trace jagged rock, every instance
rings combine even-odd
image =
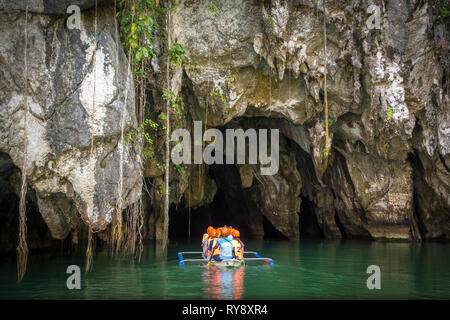
[[[450,179],[450,146],[448,22],[438,17],[436,4],[431,1],[370,1],[381,8],[381,30],[368,29],[367,2],[328,0],[326,4],[327,53],[325,57],[323,33],[324,9],[321,2],[307,0],[295,2],[283,0],[257,1],[221,1],[216,11],[209,0],[179,2],[173,9],[168,29],[172,42],[182,43],[186,51],[182,67],[171,67],[166,75],[164,38],[156,34],[156,55],[151,64],[155,72],[149,93],[151,106],[147,113],[154,117],[166,109],[161,90],[166,87],[184,97],[186,108],[172,119],[172,128],[183,127],[192,131],[192,120],[202,120],[205,127],[223,129],[235,122],[247,128],[279,128],[281,134],[280,171],[272,176],[260,176],[254,166],[225,166],[187,165],[185,175],[170,167],[170,203],[195,208],[212,204],[218,193],[229,201],[230,218],[237,225],[246,223],[252,236],[263,237],[263,215],[281,233],[290,238],[298,238],[300,201],[306,199],[317,220],[317,224],[326,238],[353,237],[400,239],[449,238]],[[77,217],[85,211],[93,192],[87,180],[90,127],[96,128],[95,220],[108,221],[116,193],[120,107],[126,87],[129,93],[126,109],[126,129],[134,124],[134,96],[123,53],[116,57],[112,9],[99,9],[98,77],[105,80],[99,85],[98,110],[94,123],[89,121],[92,98],[92,12],[84,12],[82,31],[65,29],[66,1],[44,1],[29,1],[30,15],[30,42],[43,50],[30,50],[30,121],[30,151],[27,177],[36,193],[37,203],[55,238],[64,238],[79,222]],[[20,167],[23,129],[21,103],[23,96],[23,34],[14,31],[24,26],[23,2],[2,1],[0,15],[0,150],[10,155],[16,166]],[[145,147],[154,157],[145,161],[145,175],[153,181],[148,201],[148,234],[161,239],[164,196],[162,192],[165,137],[161,132],[154,137],[155,145]],[[140,158],[125,152],[124,205],[134,202],[140,191]],[[331,149],[328,156],[324,155],[326,122],[330,124]],[[324,119],[324,81],[326,65],[329,119]],[[93,1],[79,0],[82,10],[92,8]]]
[[[244,188],[248,188],[252,186],[253,182],[253,171],[251,166],[249,165],[243,165],[239,167],[239,172],[241,180],[242,186]]]
[[[250,190],[253,201],[262,213],[280,233],[291,239],[299,239],[299,234],[298,222],[299,220],[298,213],[300,209],[301,200],[300,195],[302,184],[302,180],[300,174],[297,169],[296,162],[295,153],[287,147],[283,139],[280,144],[280,167],[278,173],[271,175],[260,175],[259,170],[254,171],[255,178],[259,183],[255,184]]]
[[[297,163],[307,164],[307,169],[299,168],[303,178],[287,187],[291,192],[308,179],[313,186],[304,188],[302,194],[312,201],[317,219],[326,237],[355,236],[378,238],[421,238],[418,229],[439,229],[429,216],[416,212],[417,201],[433,193],[439,200],[429,207],[422,203],[419,211],[444,212],[448,203],[448,156],[449,150],[448,99],[443,90],[443,65],[434,48],[445,45],[448,35],[441,26],[434,27],[430,3],[408,3],[404,1],[372,2],[380,7],[382,32],[367,28],[367,4],[356,2],[326,1],[327,57],[323,51],[323,8],[321,3],[274,0],[257,3],[228,1],[220,6],[216,14],[209,9],[209,1],[185,2],[174,11],[173,32],[187,50],[184,83],[189,89],[192,118],[206,121],[209,127],[223,126],[240,117],[262,118],[254,123],[280,129],[284,136],[296,142],[302,151],[297,150]],[[254,198],[262,205],[272,197],[283,197],[286,192],[262,186],[246,166],[239,166],[240,182],[243,188],[260,188],[263,195]],[[327,87],[332,148],[327,158],[323,151],[325,147],[323,109],[323,80],[325,60],[327,68]],[[426,181],[426,187],[416,187],[412,176],[421,175],[420,167],[429,168],[433,172],[419,182]],[[449,227],[443,214],[437,221],[443,221],[439,231],[430,231],[429,237],[446,237]],[[411,166],[410,154],[419,151],[418,164]],[[295,233],[283,230],[289,236]]]
[[[27,124],[27,154],[26,173],[29,185],[36,193],[38,207],[54,238],[63,239],[81,223],[80,219],[92,223],[95,230],[103,230],[111,219],[112,211],[117,207],[120,153],[121,117],[123,113],[125,134],[136,123],[134,101],[134,90],[131,74],[127,74],[127,61],[122,49],[116,47],[113,7],[98,9],[98,28],[95,63],[93,59],[94,45],[94,19],[92,11],[81,14],[81,30],[66,28],[64,19],[54,19],[44,15],[30,15],[28,23],[28,83],[29,87],[28,100],[29,110]],[[13,13],[0,12],[0,55],[5,63],[0,64],[0,85],[2,89],[0,95],[0,150],[8,154],[19,169],[23,162],[24,113],[24,33],[16,30],[24,30],[25,16],[23,12]],[[141,192],[139,144],[134,147],[129,144],[128,149],[123,152],[123,210],[131,203],[136,202]],[[94,137],[93,165],[90,164],[90,139],[91,131]],[[95,110],[92,114],[94,82],[94,67],[95,71]],[[89,210],[90,202],[94,207]]]
[[[336,154],[334,161],[328,171],[330,184],[335,193],[335,205],[339,219],[343,226],[346,235],[352,237],[358,237],[365,234],[373,238],[404,239],[414,238],[415,234],[413,214],[414,208],[413,193],[412,170],[408,162],[394,161],[387,162],[364,153],[355,152],[348,154],[341,150],[342,155]]]

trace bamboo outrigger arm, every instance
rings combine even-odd
[[[193,259],[185,259],[182,254],[198,254],[202,255],[202,252],[179,252],[178,255],[179,261],[179,265],[183,267],[185,262],[205,262],[205,258]],[[247,261],[264,261],[270,263],[271,265],[275,263],[273,259],[260,256],[257,252],[251,251],[245,251],[244,254],[254,254],[256,258],[245,258],[242,260]]]

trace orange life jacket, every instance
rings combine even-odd
[[[207,257],[210,257],[211,255],[212,250],[214,255],[220,254],[220,247],[217,242],[218,242],[218,238],[210,238],[208,242],[208,246],[206,252]]]
[[[204,253],[206,249],[209,244],[209,236],[206,232],[203,236],[202,241],[202,250]]]

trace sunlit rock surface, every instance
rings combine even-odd
[[[54,238],[63,239],[71,232],[76,232],[82,220],[91,223],[95,230],[103,230],[111,220],[111,213],[117,207],[119,172],[119,143],[121,131],[120,125],[123,105],[124,131],[136,124],[132,75],[127,75],[127,60],[115,37],[114,11],[111,7],[98,9],[97,43],[94,42],[93,16],[91,10],[81,14],[81,30],[67,30],[64,18],[54,18],[44,15],[31,14],[28,23],[28,89],[27,152],[26,173],[29,186],[35,191],[38,207]],[[0,104],[0,151],[9,155],[16,166],[22,168],[24,136],[24,37],[25,15],[21,12],[0,12]],[[129,146],[123,156],[123,208],[137,200],[141,192],[139,148]],[[89,165],[91,132],[94,137],[93,168]],[[93,210],[88,210],[89,203],[93,203]],[[92,56],[96,49],[95,62]]]
[[[325,237],[361,237],[379,239],[447,238],[450,234],[449,205],[450,201],[449,164],[449,129],[448,83],[443,74],[448,62],[444,56],[448,51],[448,32],[437,16],[438,7],[432,2],[371,1],[381,9],[381,30],[369,30],[366,23],[370,15],[365,11],[370,3],[327,1],[327,55],[323,50],[323,8],[321,1],[228,1],[221,3],[217,11],[211,10],[209,1],[184,1],[177,5],[172,17],[171,33],[187,50],[183,63],[185,95],[191,103],[187,118],[206,121],[208,127],[222,127],[236,119],[247,117],[255,118],[254,125],[271,123],[296,145],[288,144],[286,152],[297,154],[297,161],[283,160],[301,174],[297,179],[291,172],[285,176],[281,170],[277,175],[257,180],[248,167],[239,166],[240,188],[252,190],[254,203],[280,232],[291,239],[298,235],[290,229],[292,224],[297,225],[299,221],[281,218],[287,209],[276,204],[281,199],[297,213],[302,196],[314,203],[314,212]],[[328,77],[327,86],[332,150],[329,157],[324,157],[325,135],[323,112],[323,81],[326,60]],[[291,129],[296,126],[301,128],[301,138]],[[275,119],[284,119],[288,125],[277,123]]]
[[[171,118],[171,128],[186,128],[193,133],[193,120],[201,120],[205,129],[217,128],[223,131],[229,127],[280,129],[280,169],[274,176],[260,176],[258,165],[209,166],[202,164],[184,166],[185,173],[170,167],[171,213],[186,210],[210,210],[205,227],[215,215],[211,208],[219,198],[227,202],[227,222],[244,227],[252,237],[263,238],[266,221],[279,233],[289,239],[301,237],[299,226],[306,218],[300,208],[309,208],[324,238],[415,239],[447,239],[450,235],[450,145],[448,21],[438,17],[440,8],[436,1],[350,1],[330,0],[326,2],[327,51],[324,55],[323,6],[321,0],[219,1],[218,10],[211,9],[212,3],[207,0],[193,1],[177,1],[168,27],[172,42],[182,43],[186,52],[181,67],[170,66],[167,75],[165,37],[157,33],[148,92],[149,109],[145,113],[155,118],[166,109],[162,94],[164,87],[183,97],[185,109]],[[31,186],[36,192],[37,204],[54,237],[62,239],[79,224],[91,196],[95,195],[94,220],[108,222],[117,199],[119,122],[125,89],[129,92],[125,110],[126,129],[135,124],[134,95],[131,76],[126,75],[126,60],[121,49],[117,57],[112,8],[99,8],[99,32],[96,65],[92,63],[93,41],[92,1],[79,1],[83,9],[82,30],[66,30],[62,16],[65,2],[30,1],[30,46],[41,50],[29,50],[29,157],[27,175]],[[23,44],[24,8],[22,3],[2,2],[8,4],[0,14],[0,151],[9,155],[16,166],[21,167],[23,140]],[[163,203],[165,136],[160,131],[152,146],[144,146],[156,156],[144,161],[143,172],[149,183],[145,201],[147,238],[162,238]],[[136,201],[141,189],[139,160],[138,151],[124,154],[124,206]],[[367,28],[367,6],[378,5],[381,13],[380,30]],[[95,184],[91,183],[88,167],[91,128],[95,136]],[[329,119],[324,119],[324,78],[326,70]],[[331,151],[325,158],[325,125],[329,122]],[[93,88],[93,66],[96,70],[96,113],[92,114]]]

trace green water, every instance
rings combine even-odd
[[[232,270],[222,270],[195,264],[178,266],[177,251],[198,251],[198,244],[172,243],[165,252],[152,243],[147,244],[140,264],[123,259],[111,258],[103,251],[96,255],[93,271],[89,275],[81,274],[81,290],[69,290],[66,286],[66,267],[74,264],[84,266],[84,256],[42,255],[30,256],[27,273],[22,283],[17,284],[15,263],[12,259],[0,261],[0,299],[450,299],[450,245],[439,243],[388,243],[348,241],[340,242],[293,242],[255,241],[246,243],[246,249],[274,259],[274,265],[257,262]],[[381,269],[381,290],[368,290],[366,284],[369,275],[365,271],[369,265],[378,265]]]

